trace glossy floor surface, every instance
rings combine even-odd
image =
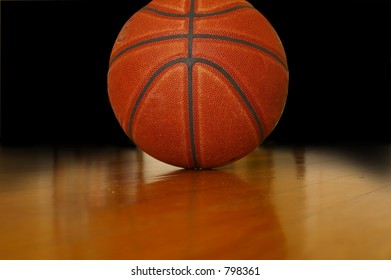
[[[135,149],[125,147],[84,149],[44,149],[0,148],[0,259],[391,259],[391,145],[336,147],[261,147],[240,161],[216,170],[194,171],[184,170],[164,164]]]

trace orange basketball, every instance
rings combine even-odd
[[[130,139],[142,150],[153,157],[169,164],[186,168],[213,168],[231,163],[245,156],[258,147],[272,131],[281,117],[288,94],[288,68],[284,48],[276,32],[266,18],[245,0],[154,0],[136,13],[125,23],[114,44],[110,59],[108,74],[108,90],[110,103],[121,126]]]

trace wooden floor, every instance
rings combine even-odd
[[[265,146],[258,149],[242,160],[220,169],[205,171],[188,171],[164,164],[135,149],[125,147],[84,149],[0,148],[0,259],[264,259],[391,259],[391,145],[354,145],[335,147],[287,147]]]

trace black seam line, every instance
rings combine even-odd
[[[195,137],[194,113],[193,106],[194,108],[193,93],[193,84],[192,80],[193,76],[193,64],[188,66],[188,103],[189,123],[190,143],[192,156],[192,160],[193,162],[194,168],[198,168],[198,163],[196,150]]]
[[[194,9],[194,4],[195,6],[194,0],[191,0],[189,18],[188,37],[188,57],[191,59],[193,55],[193,45],[194,27],[194,14],[195,16]]]
[[[274,53],[266,48],[256,44],[243,40],[225,36],[214,35],[208,34],[192,34],[192,38],[200,38],[209,39],[222,40],[229,41],[246,45],[254,48],[266,53],[271,56],[275,59],[288,71],[288,67],[284,60]],[[189,38],[190,34],[180,34],[176,35],[172,35],[159,37],[143,41],[130,46],[122,50],[112,58],[109,64],[109,68],[112,64],[116,60],[122,55],[128,51],[146,44],[162,41],[168,40],[185,38]]]
[[[254,9],[254,7],[246,5],[239,5],[241,6],[236,6],[225,10],[214,12],[209,13],[201,14],[194,13],[194,17],[198,18],[199,17],[206,17],[220,15],[228,13],[236,10],[241,9],[247,8]],[[178,14],[166,12],[156,9],[148,7],[145,7],[141,10],[146,10],[154,13],[157,14],[169,17],[186,18],[188,18],[190,13],[182,14]]]
[[[271,56],[281,64],[288,72],[288,67],[284,60],[278,56],[278,55],[266,48],[260,45],[243,40],[230,37],[226,36],[215,35],[209,34],[194,34],[193,37],[194,38],[212,39],[229,41],[246,45],[252,47],[261,51]]]
[[[242,6],[237,6],[221,11],[209,13],[201,14],[196,14],[196,17],[206,17],[220,15],[231,12],[236,10],[248,8],[250,9],[254,9],[254,7],[245,5],[240,5]]]
[[[118,53],[111,59],[109,63],[109,68],[115,60],[116,60],[122,55],[132,49],[139,47],[143,45],[157,42],[162,41],[175,39],[188,38],[188,35],[186,34],[175,34],[177,35],[173,35],[158,37],[140,42],[133,45],[131,45],[122,50]]]
[[[179,63],[186,63],[188,59],[186,58],[179,58],[171,61],[165,64],[155,71],[148,81],[139,95],[136,101],[131,113],[127,130],[128,130],[128,134],[132,139],[131,134],[131,130],[135,114],[144,96],[149,88],[153,82],[163,71],[172,66]]]
[[[195,0],[191,0],[190,4],[190,8],[188,16],[189,18],[188,41],[188,57],[187,61],[188,65],[188,110],[189,124],[190,142],[192,157],[194,168],[198,168],[199,166],[197,158],[197,152],[195,140],[194,112],[193,89],[193,67],[194,63],[193,56],[193,45],[194,27],[195,7]]]
[[[170,13],[162,11],[153,8],[147,7],[145,7],[141,9],[144,10],[146,10],[154,13],[157,14],[169,17],[186,18],[190,17],[189,16],[189,13],[183,14],[178,14]]]
[[[264,129],[259,117],[255,109],[251,103],[248,99],[245,94],[241,88],[232,77],[225,69],[211,61],[205,59],[199,58],[195,58],[194,60],[196,64],[198,62],[206,64],[214,68],[226,77],[226,78],[231,84],[239,94],[242,100],[251,113],[256,122],[259,132],[261,136],[261,141],[265,140],[264,139]]]

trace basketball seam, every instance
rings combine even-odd
[[[224,68],[213,62],[209,60],[201,58],[194,58],[194,64],[198,62],[203,63],[210,66],[214,68],[226,77],[227,79],[239,94],[242,100],[248,108],[251,113],[256,121],[258,127],[261,135],[262,140],[264,137],[264,130],[260,120],[256,111],[250,102],[241,88],[232,77]],[[141,92],[138,97],[132,110],[130,120],[128,126],[128,132],[130,135],[131,128],[134,118],[136,112],[142,99],[153,82],[162,72],[171,66],[180,63],[187,63],[187,58],[179,58],[170,61],[162,66],[157,70],[153,74],[148,80],[146,84]],[[188,73],[189,92],[192,92],[192,71]],[[188,107],[191,108],[192,102],[192,94],[189,99],[191,103]],[[189,67],[191,70],[193,68]]]
[[[193,75],[193,65],[198,62],[208,65],[215,69],[222,74],[235,89],[239,95],[244,104],[250,112],[256,123],[260,134],[260,140],[264,139],[264,129],[261,122],[259,117],[255,109],[241,88],[232,77],[224,68],[213,62],[209,60],[201,58],[194,58],[191,64],[188,63],[188,58],[179,58],[171,61],[165,64],[158,69],[153,74],[149,79],[139,95],[133,107],[129,121],[128,128],[128,135],[132,140],[131,130],[136,113],[142,100],[150,87],[154,81],[162,72],[170,67],[180,63],[186,63],[188,67],[188,96],[189,124],[190,142],[192,154],[193,163],[196,167],[198,166],[196,154],[196,149],[194,127],[193,93],[193,87],[192,83]]]
[[[231,75],[222,67],[219,65],[209,60],[200,58],[196,58],[194,62],[198,62],[203,63],[210,66],[214,68],[224,76],[235,89],[244,103],[247,108],[251,113],[255,121],[256,121],[257,127],[259,131],[261,140],[264,139],[264,129],[261,122],[259,117],[255,109],[241,88]]]
[[[119,52],[110,60],[109,65],[109,69],[115,60],[116,61],[120,56],[121,56],[125,53],[133,49],[144,45],[158,42],[163,41],[177,39],[186,38],[189,36],[186,34],[174,34],[176,35],[171,35],[158,37],[139,42],[133,45],[131,45],[125,48]]]
[[[271,56],[281,64],[285,69],[285,70],[289,70],[285,62],[276,54],[272,51],[262,46],[248,41],[235,38],[226,36],[207,34],[194,34],[194,38],[207,39],[221,40],[233,42],[249,46],[258,50]]]
[[[246,5],[241,5],[233,7],[224,10],[213,12],[200,14],[196,13],[192,13],[194,14],[194,18],[204,17],[208,17],[212,16],[221,15],[240,9],[248,8],[253,9],[254,9],[254,7]],[[149,7],[145,7],[140,10],[144,10],[152,12],[159,15],[170,17],[185,18],[189,18],[190,13],[183,14],[179,14],[171,13],[159,10],[154,8]]]
[[[249,46],[258,50],[270,56],[274,59],[284,67],[286,71],[288,71],[288,67],[284,60],[275,53],[267,48],[257,44],[244,40],[238,39],[233,37],[217,35],[209,34],[193,34],[193,38],[199,38],[219,40],[228,41],[237,43]],[[178,39],[183,39],[188,38],[189,34],[180,34],[176,35],[173,35],[158,37],[140,42],[133,45],[129,46],[122,50],[118,53],[111,59],[109,63],[109,68],[113,63],[113,62],[121,56],[128,51],[141,46],[152,43],[169,40]]]
[[[257,49],[271,56],[275,59],[282,64],[285,69],[288,70],[287,65],[283,59],[275,53],[267,48],[255,43],[245,40],[238,39],[233,37],[198,33],[200,34],[191,34],[195,38],[204,38],[220,40],[225,40],[242,44],[244,44]],[[148,7],[141,8],[141,11],[145,10],[153,12],[157,14],[168,16],[184,18],[189,18],[189,23],[194,20],[195,17],[206,17],[218,15],[228,13],[240,9],[247,8],[256,9],[252,6],[240,5],[228,9],[216,12],[204,14],[198,14],[193,11],[185,14],[179,14],[169,13],[152,8]],[[156,42],[174,39],[188,38],[189,34],[175,34],[173,35],[157,37],[136,43],[136,44],[129,46],[120,51],[110,60],[109,64],[109,68],[115,60],[128,51],[137,47],[143,46],[143,45]],[[192,16],[191,21],[190,20],[190,15]]]
[[[188,72],[188,106],[189,122],[190,138],[190,142],[192,157],[194,168],[199,168],[197,156],[197,151],[195,141],[194,117],[193,98],[193,68],[194,64],[193,55],[193,47],[194,25],[194,18],[196,14],[195,11],[195,0],[191,0],[190,5],[189,17],[188,40],[188,56],[187,60]]]
[[[136,100],[130,115],[127,131],[130,138],[132,139],[131,130],[134,118],[137,110],[142,100],[148,89],[156,78],[165,70],[171,66],[172,66],[179,63],[184,62],[186,63],[186,58],[177,58],[168,62],[155,71],[149,79],[138,96]]]

